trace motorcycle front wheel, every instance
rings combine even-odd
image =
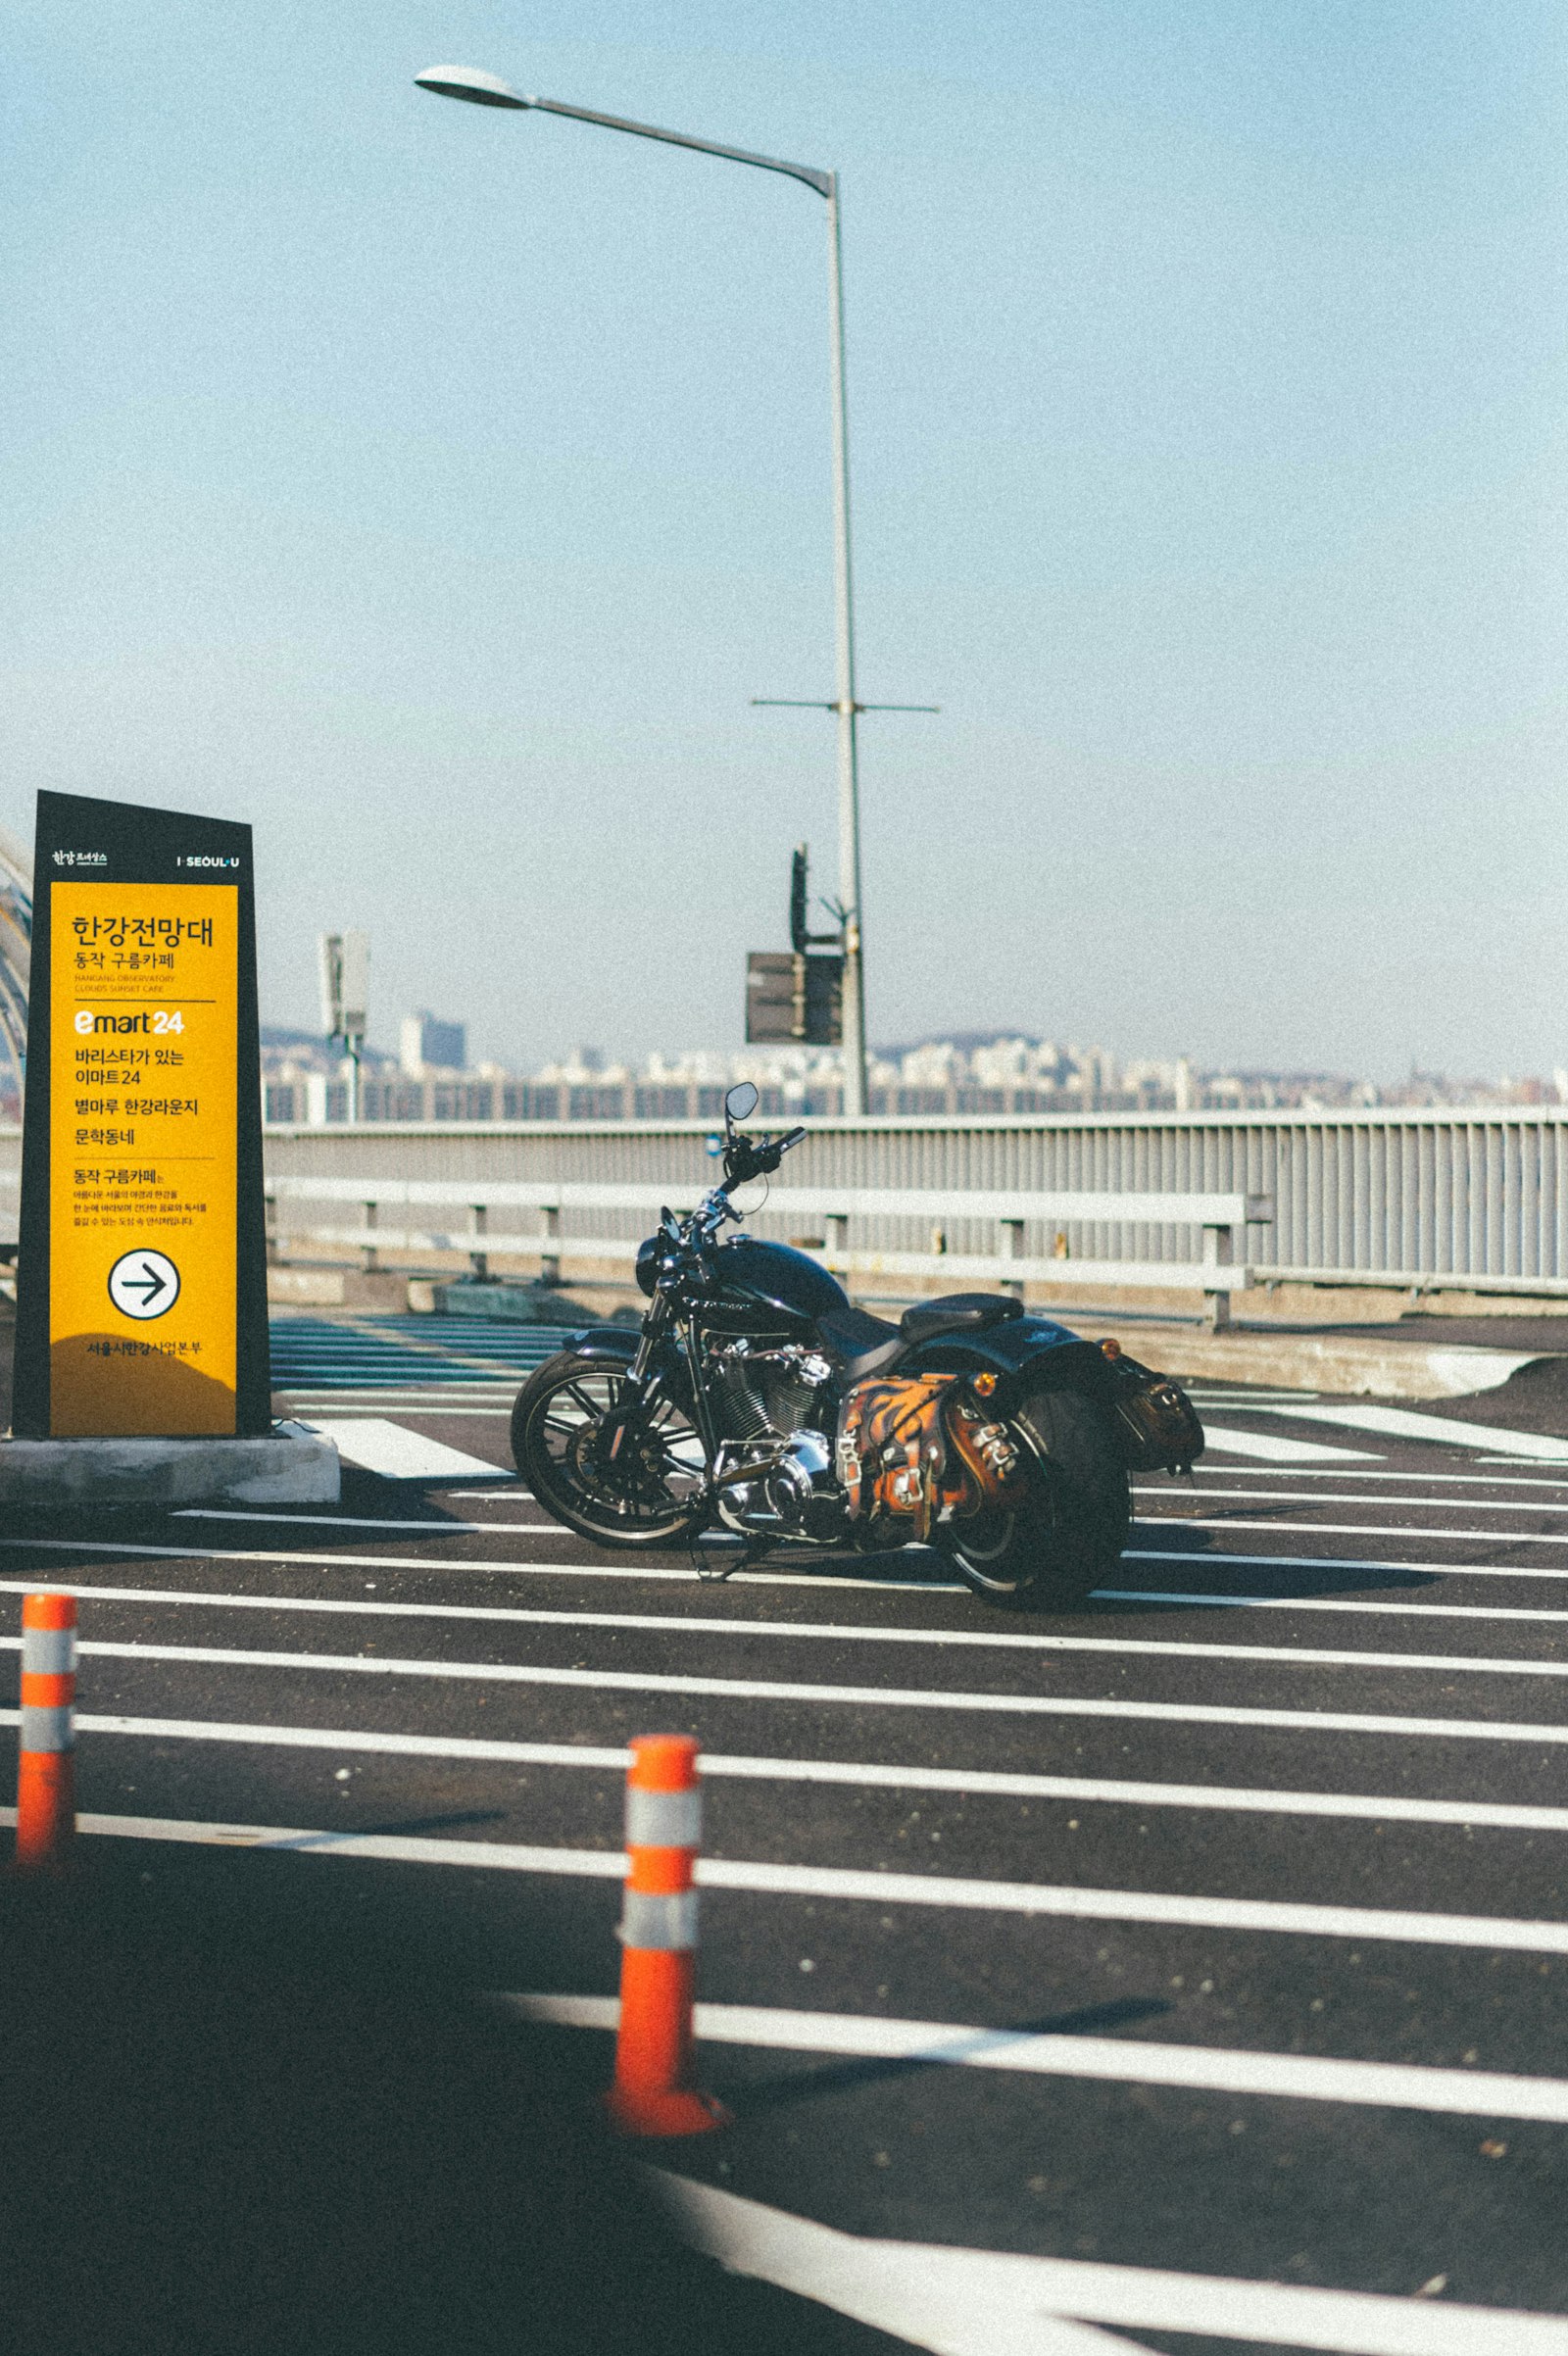
[[[964,1582],[988,1603],[1006,1609],[1069,1609],[1085,1601],[1118,1564],[1130,1522],[1128,1476],[1103,1413],[1093,1401],[1066,1392],[1032,1394],[1014,1416],[1031,1456],[1029,1490],[1014,1509],[975,1515],[939,1525],[935,1536]]]
[[[539,1502],[561,1522],[602,1545],[649,1548],[677,1543],[701,1530],[707,1517],[701,1439],[681,1409],[664,1398],[648,1407],[633,1398],[623,1369],[565,1350],[543,1363],[522,1387],[513,1409],[511,1431],[514,1461]]]

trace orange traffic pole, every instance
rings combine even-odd
[[[70,1856],[75,1830],[74,1770],[76,1625],[76,1598],[64,1594],[30,1593],[24,1598],[16,1863],[19,1868],[35,1869],[64,1866]]]
[[[625,2135],[666,2136],[703,2133],[730,2122],[722,2104],[693,2087],[693,2013],[698,1902],[693,1869],[701,1839],[701,1794],[697,1774],[698,1742],[685,1736],[645,1736],[632,1740],[626,1809],[627,1876],[623,1897],[620,2011],[613,2085],[607,2098],[613,2124]]]

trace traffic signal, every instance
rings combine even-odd
[[[748,1044],[791,1043],[823,1046],[841,1046],[843,1037],[842,996],[844,959],[838,932],[815,936],[808,931],[808,851],[803,844],[793,853],[789,917],[791,953],[753,953],[748,957],[745,1038]]]

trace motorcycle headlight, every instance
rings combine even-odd
[[[635,1274],[638,1287],[649,1298],[653,1297],[657,1287],[660,1240],[657,1236],[644,1239],[638,1249],[635,1264]]]

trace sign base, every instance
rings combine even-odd
[[[57,1440],[0,1439],[0,1505],[16,1508],[125,1509],[225,1503],[260,1505],[336,1504],[340,1496],[340,1462],[334,1443],[296,1424],[283,1423],[266,1436],[227,1438],[72,1438]]]

